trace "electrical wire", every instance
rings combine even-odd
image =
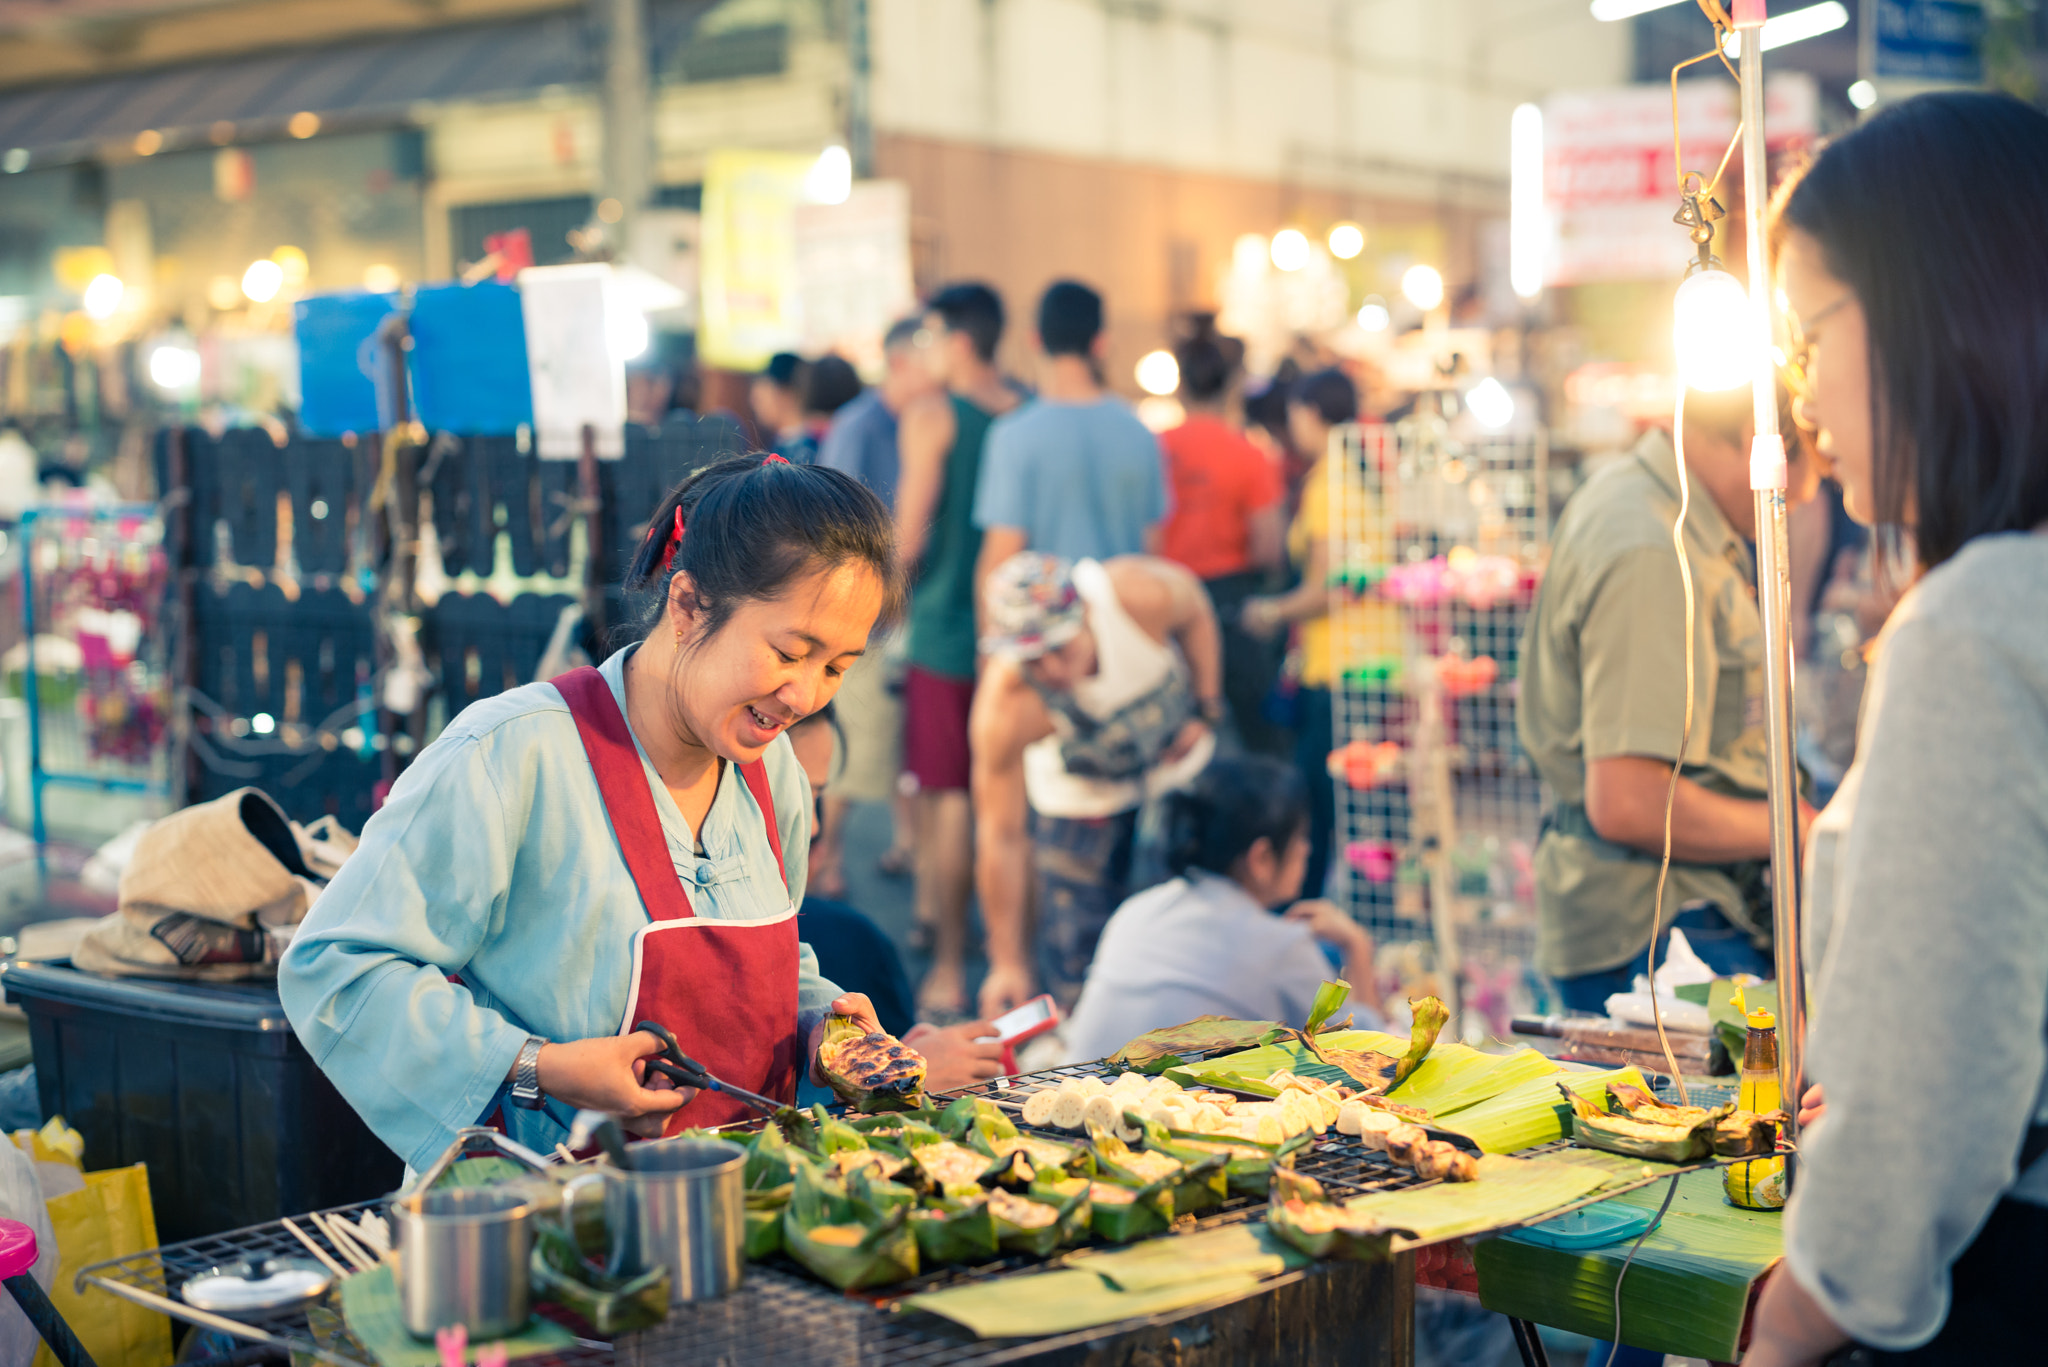
[[[1677,788],[1694,725],[1696,604],[1693,581],[1684,543],[1684,528],[1690,502],[1690,485],[1683,436],[1685,388],[1681,377],[1675,404],[1673,438],[1680,494],[1679,508],[1673,524],[1673,545],[1678,560],[1684,603],[1684,675],[1685,687],[1682,728],[1678,750],[1671,767],[1664,810],[1661,860],[1655,895],[1652,931],[1647,960],[1650,998],[1656,1034],[1683,1104],[1690,1105],[1687,1087],[1668,1040],[1655,978],[1658,940],[1662,932],[1664,903],[1673,851],[1673,821]]]
[[[1608,1358],[1603,1367],[1611,1367],[1621,1347],[1621,1299],[1623,1282],[1643,1244],[1659,1227],[1675,1196],[1682,1174],[1677,1174],[1670,1179],[1665,1197],[1652,1221],[1635,1239],[1625,1260],[1615,1279],[1612,1304],[1612,1337]]]

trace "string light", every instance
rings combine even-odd
[[[1305,235],[1297,229],[1287,228],[1276,232],[1271,241],[1270,254],[1273,265],[1282,271],[1291,272],[1300,270],[1308,265],[1310,258],[1310,245]]]
[[[1338,259],[1350,260],[1360,255],[1366,244],[1366,234],[1359,225],[1349,222],[1340,222],[1330,229],[1327,238],[1327,245],[1331,254]]]
[[[1417,264],[1409,268],[1403,275],[1401,285],[1403,294],[1412,305],[1426,313],[1437,308],[1444,302],[1445,290],[1443,278],[1435,268],[1425,264]]]
[[[1686,387],[1703,391],[1721,391],[1752,381],[1755,375],[1754,327],[1745,290],[1733,276],[1717,268],[1693,272],[1681,283],[1674,300],[1674,345],[1679,373]]]
[[[1476,421],[1485,427],[1496,430],[1504,428],[1513,420],[1516,406],[1512,395],[1496,378],[1487,377],[1465,395],[1466,406]]]

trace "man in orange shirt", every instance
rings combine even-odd
[[[1189,568],[1204,582],[1223,630],[1223,692],[1239,739],[1247,749],[1287,759],[1292,753],[1292,738],[1265,717],[1263,704],[1279,670],[1281,643],[1254,637],[1239,627],[1240,609],[1245,600],[1268,587],[1268,579],[1284,562],[1284,487],[1276,464],[1223,417],[1241,363],[1242,343],[1215,333],[1212,316],[1196,315],[1194,332],[1176,347],[1185,422],[1161,436],[1172,510],[1161,529],[1160,554]]]

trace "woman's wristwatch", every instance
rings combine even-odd
[[[541,1050],[549,1041],[534,1035],[524,1043],[515,1061],[510,1097],[513,1104],[523,1109],[538,1110],[545,1104],[546,1097],[540,1086],[538,1063]]]

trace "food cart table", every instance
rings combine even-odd
[[[1481,1304],[1508,1316],[1604,1340],[1615,1341],[1615,1284],[1626,1262],[1628,1270],[1621,1283],[1619,1341],[1627,1345],[1687,1357],[1733,1362],[1747,1343],[1749,1320],[1764,1276],[1782,1255],[1782,1213],[1741,1210],[1724,1202],[1720,1170],[1709,1168],[1680,1175],[1669,1209],[1630,1259],[1634,1238],[1584,1251],[1547,1247],[1512,1232],[1473,1246]],[[1615,1197],[1611,1201],[1655,1212],[1665,1199],[1666,1182]],[[1524,1348],[1525,1362],[1541,1363]]]

